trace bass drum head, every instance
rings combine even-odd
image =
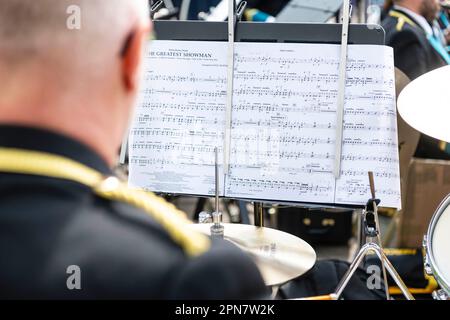
[[[440,207],[433,218],[428,234],[428,251],[431,267],[435,275],[436,279],[443,289],[449,293],[450,293],[450,197],[447,198]]]

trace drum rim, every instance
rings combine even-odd
[[[440,204],[437,209],[433,215],[430,225],[429,225],[426,237],[426,255],[428,259],[428,263],[437,282],[441,287],[443,289],[448,293],[450,293],[450,285],[443,276],[443,272],[439,268],[437,262],[434,256],[432,245],[434,232],[437,224],[440,218],[446,209],[450,207],[450,193]]]

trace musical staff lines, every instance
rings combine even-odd
[[[377,192],[384,206],[400,207],[400,194],[393,54],[392,49],[380,46],[349,46],[345,100],[343,141],[336,142],[336,113],[339,79],[339,45],[263,43],[236,43],[229,174],[221,183],[221,195],[226,197],[275,200],[281,201],[347,204],[364,204],[371,195],[366,172],[374,171]],[[226,43],[214,42],[154,41],[147,58],[147,65],[137,110],[130,133],[130,184],[152,191],[181,194],[213,195],[214,191],[214,148],[218,147],[222,153],[224,143],[227,73]],[[333,174],[335,143],[343,143],[341,178],[336,181]]]
[[[275,57],[265,56],[263,52],[250,51],[252,55],[242,55],[238,53],[235,54],[235,64],[258,64],[261,68],[270,67],[274,65],[278,65],[279,69],[283,69],[287,66],[306,65],[313,67],[319,67],[326,66],[330,69],[337,69],[339,65],[339,61],[333,53],[333,58],[327,57],[312,57],[298,58],[292,53],[298,53],[296,46],[300,46],[297,44],[283,44],[284,47],[291,47],[286,50],[282,49],[278,51],[281,53],[285,53],[285,57]],[[383,63],[371,63],[362,57],[362,59],[355,59],[349,58],[347,64],[347,70],[351,71],[352,70],[363,71],[369,69],[382,69],[380,70],[392,69],[392,67]],[[306,48],[308,46],[315,52],[314,48],[322,45],[302,45]],[[331,49],[332,45],[326,45]],[[336,45],[335,48],[340,47]]]
[[[334,185],[330,184],[329,185],[320,183],[277,180],[271,179],[272,180],[237,178],[234,174],[229,180],[227,186],[227,193],[231,196],[250,197],[253,199],[279,199],[277,198],[270,198],[271,194],[273,196],[280,192],[293,193],[297,194],[300,198],[307,197],[321,198],[334,191]],[[236,193],[236,189],[245,188],[246,192],[242,192]]]
[[[206,43],[155,41],[150,48],[146,60],[146,71],[144,75],[144,85],[141,89],[138,106],[130,134],[130,184],[152,191],[181,194],[214,195],[214,151],[217,146],[222,154],[225,121],[226,89],[226,50],[223,50],[223,43],[210,42]]]
[[[186,112],[195,114],[199,112],[201,113],[206,112],[212,112],[221,113],[225,111],[225,105],[221,104],[209,103],[201,103],[203,102],[194,103],[189,101],[184,104],[166,102],[168,103],[159,103],[151,101],[142,101],[140,108],[145,110],[145,115],[149,116],[149,112],[164,110],[168,113],[171,112],[186,113]]]
[[[340,77],[336,74],[315,74],[310,72],[306,72],[302,74],[298,74],[291,72],[276,72],[278,73],[270,72],[262,73],[250,72],[238,72],[234,75],[236,80],[251,81],[278,81],[284,83],[288,82],[301,83],[323,83],[327,84],[332,83],[337,83]],[[357,76],[346,79],[346,84],[349,86],[363,86],[375,84],[380,84],[386,86],[391,87],[395,84],[392,79],[388,80],[381,78],[376,78],[365,76]],[[348,69],[352,70],[351,65]]]
[[[264,188],[271,189],[270,199],[281,199],[286,201],[341,202],[363,203],[370,197],[366,183],[368,170],[374,171],[381,194],[388,188],[399,191],[397,139],[392,52],[385,48],[370,46],[350,46],[346,86],[346,98],[344,114],[343,167],[341,179],[335,182],[332,172],[333,168],[336,122],[336,108],[338,89],[339,46],[319,45],[240,43],[236,47],[231,157],[233,183],[227,184],[227,191],[236,196],[252,195],[258,199],[258,192],[264,192]],[[268,180],[279,186],[278,181],[292,181],[295,185],[309,180],[322,191],[318,193],[283,187],[270,188]],[[388,205],[395,206],[399,205],[398,193],[386,193]],[[345,188],[347,184],[355,187],[355,181],[359,182],[361,189]],[[259,188],[262,175],[264,180],[263,188]],[[245,184],[238,181],[254,181]]]
[[[169,115],[165,114],[167,115],[157,116],[141,115],[137,117],[137,122],[140,124],[147,124],[151,123],[152,124],[157,123],[163,125],[169,125],[173,124],[178,125],[194,125],[211,126],[220,124],[224,125],[224,119],[212,118],[212,119],[205,116],[196,116],[174,115]]]
[[[226,84],[226,77],[214,77],[210,76],[204,77],[198,77],[193,73],[184,76],[180,75],[176,75],[166,74],[162,75],[160,74],[156,74],[149,72],[151,73],[147,73],[144,79],[149,82],[155,81],[166,82],[173,84],[187,83],[200,84],[208,83],[217,84],[218,86]]]

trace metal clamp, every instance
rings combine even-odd
[[[155,1],[151,1],[150,8],[150,16],[152,20],[157,11],[163,6],[164,2],[163,0],[159,0]]]
[[[244,12],[247,7],[247,1],[243,1],[237,6],[236,10],[236,14],[235,25],[236,26],[238,22],[242,21],[242,18],[244,14]]]
[[[433,299],[442,301],[449,300],[450,298],[449,294],[448,293],[441,289],[441,290],[434,291],[432,295],[433,297]]]
[[[379,231],[377,226],[375,214],[375,206],[379,206],[380,200],[378,199],[371,199],[367,202],[364,214],[364,232],[366,237],[370,237],[373,238],[378,236],[379,235]]]

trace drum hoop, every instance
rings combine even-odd
[[[434,254],[432,246],[434,231],[442,215],[449,206],[450,208],[450,193],[440,204],[435,212],[433,216],[427,232],[426,241],[426,253],[430,267],[438,284],[448,293],[450,293],[450,285],[445,279],[444,281],[443,273],[439,268],[436,260]]]

